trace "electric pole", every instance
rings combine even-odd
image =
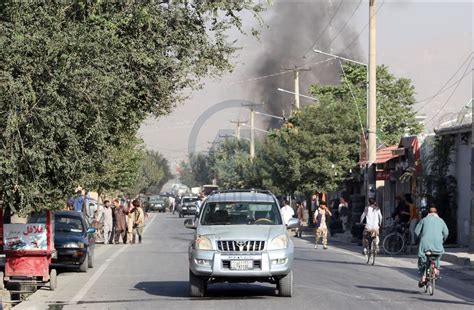
[[[255,156],[255,142],[254,127],[255,129],[254,123],[255,105],[251,105],[250,107],[251,111],[250,118],[251,134],[250,147],[250,158],[252,161]]]
[[[300,108],[300,100],[299,81],[299,72],[302,71],[309,71],[312,69],[308,68],[297,68],[296,65],[294,69],[283,69],[283,71],[293,71],[294,73],[294,89],[295,87],[294,94],[294,104],[296,109],[299,110]]]
[[[250,109],[250,130],[251,128],[250,137],[250,158],[252,161],[255,156],[255,126],[254,122],[255,116],[255,107],[258,105],[254,103],[252,104],[244,104],[243,106],[249,107]]]
[[[369,183],[373,188],[368,187],[368,196],[374,196],[375,192],[370,191],[375,189],[375,171],[376,151],[376,110],[377,106],[376,101],[376,0],[370,0],[369,3],[369,78],[369,95],[368,118],[368,179]]]
[[[247,121],[242,121],[239,120],[235,121],[229,121],[232,123],[237,124],[237,130],[236,135],[239,142],[240,140],[241,126],[247,123]]]

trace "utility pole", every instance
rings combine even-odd
[[[283,71],[293,71],[294,73],[294,89],[295,87],[294,94],[294,101],[295,107],[298,111],[300,108],[300,99],[299,80],[299,72],[302,71],[309,71],[312,69],[308,68],[297,68],[296,65],[294,69],[283,69]]]
[[[251,130],[250,135],[250,158],[252,161],[255,156],[255,126],[254,122],[255,116],[255,107],[258,105],[254,103],[252,104],[244,104],[243,106],[249,107],[250,109],[250,126]]]
[[[237,130],[236,134],[238,141],[240,141],[240,137],[241,137],[240,133],[241,131],[241,127],[242,125],[247,123],[247,121],[242,121],[238,120],[236,121],[229,121],[232,123],[237,124]]]
[[[377,107],[376,100],[376,0],[370,0],[369,3],[369,73],[369,95],[368,118],[368,180],[370,185],[375,187],[375,166],[374,162],[376,161],[376,111]],[[368,196],[372,196],[376,193],[372,191],[376,188],[368,188]]]
[[[255,142],[254,127],[255,129],[254,123],[255,109],[255,105],[251,105],[250,107],[251,111],[250,120],[251,131],[250,150],[250,159],[253,160],[255,156]]]

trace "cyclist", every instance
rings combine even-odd
[[[376,252],[378,252],[379,238],[379,229],[382,223],[382,215],[380,209],[373,198],[369,198],[369,206],[367,206],[361,216],[360,221],[361,225],[365,217],[366,223],[365,228],[363,232],[363,255],[367,255],[368,242],[368,238],[369,234],[375,232],[376,238]]]
[[[419,287],[424,287],[426,280],[425,272],[427,259],[425,252],[429,251],[438,255],[436,261],[436,267],[439,271],[440,260],[441,256],[444,252],[443,244],[449,235],[449,231],[445,222],[438,216],[436,207],[430,206],[428,215],[418,223],[415,229],[415,236],[420,239],[418,255],[418,269],[421,275],[419,283]]]

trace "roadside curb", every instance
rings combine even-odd
[[[473,262],[467,257],[462,257],[449,253],[444,253],[441,260],[444,261],[457,265],[470,267],[474,267],[474,260]]]
[[[441,260],[458,266],[474,268],[474,261],[467,257],[462,256],[447,252],[445,252],[442,256]],[[351,234],[337,234],[330,237],[329,240],[335,241],[338,243],[348,246],[356,246],[357,244],[351,242]],[[418,251],[418,245],[414,246],[410,245],[408,251],[408,255],[400,255],[400,257],[403,257],[412,255],[416,255]],[[303,233],[303,238],[310,238],[314,236],[308,228]]]

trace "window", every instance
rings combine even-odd
[[[206,204],[203,211],[203,215],[201,219],[201,224],[206,225],[281,225],[282,223],[281,216],[276,204],[266,202],[262,203],[250,202],[211,202]]]

